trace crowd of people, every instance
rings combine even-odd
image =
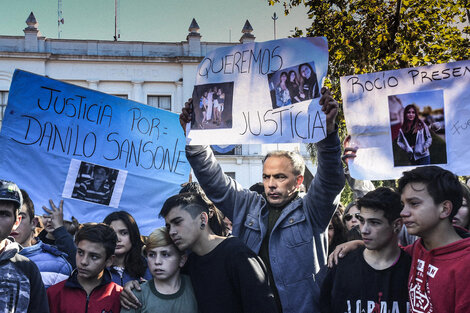
[[[327,88],[321,88],[319,102],[326,117],[327,137],[316,144],[318,171],[304,193],[300,190],[304,180],[305,162],[298,153],[287,151],[272,151],[263,158],[262,190],[246,189],[225,174],[208,146],[186,146],[186,155],[199,183],[187,183],[179,193],[169,198],[152,213],[165,219],[166,227],[156,229],[147,237],[141,236],[137,223],[128,211],[113,212],[100,221],[79,225],[77,221],[68,222],[63,220],[63,200],[57,204],[51,200],[41,217],[25,190],[20,190],[14,182],[0,180],[0,289],[5,296],[0,298],[0,312],[215,312],[297,313],[306,312],[470,312],[470,298],[465,285],[470,276],[467,264],[470,259],[470,241],[468,232],[470,192],[453,173],[436,166],[423,166],[403,173],[396,189],[382,187],[375,189],[371,182],[354,181],[345,171],[341,159],[347,161],[355,157],[356,148],[346,148],[343,157],[336,122],[338,105]],[[338,200],[346,180],[356,194],[354,202],[343,205]],[[180,116],[183,131],[192,118],[192,100],[186,103]]]

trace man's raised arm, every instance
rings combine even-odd
[[[341,161],[341,149],[336,122],[336,118],[338,111],[338,104],[333,98],[328,88],[323,87],[321,91],[322,96],[319,102],[326,117],[326,123],[327,137],[315,144],[318,152],[317,155],[318,163],[317,172],[311,184],[305,199],[306,208],[309,215],[310,214],[315,225],[321,229],[326,228],[336,208],[337,203],[335,201],[344,186],[345,181],[343,168]]]

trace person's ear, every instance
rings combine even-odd
[[[452,202],[449,200],[444,200],[441,205],[439,217],[442,219],[446,219],[451,215],[453,207]]]
[[[403,222],[401,218],[398,218],[394,221],[393,221],[392,225],[394,233],[400,233],[401,230],[403,225]]]
[[[296,187],[297,189],[301,187],[299,186],[303,183],[304,177],[303,175],[297,175],[296,180]]]
[[[187,254],[185,253],[183,254],[182,254],[180,258],[179,267],[182,268],[186,262],[188,258]]]
[[[208,214],[206,212],[202,212],[200,215],[200,229],[203,230],[206,226],[208,222]]]
[[[34,231],[38,225],[39,224],[39,220],[38,217],[35,216],[31,221],[31,229]]]
[[[208,214],[206,212],[202,212],[200,215],[201,223],[203,223],[207,224],[208,218]]]

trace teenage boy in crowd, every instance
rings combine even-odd
[[[360,212],[357,217],[360,222],[360,228],[365,247],[355,250],[342,259],[337,266],[330,270],[323,284],[320,297],[322,313],[365,312],[385,312],[406,313],[409,309],[407,281],[411,263],[411,257],[398,247],[398,235],[402,226],[400,215],[402,207],[399,194],[387,188],[382,187],[368,193],[356,202]]]
[[[412,264],[409,276],[408,287],[410,306],[410,312],[416,313],[447,312],[461,313],[470,312],[470,289],[466,288],[467,283],[470,279],[470,238],[465,238],[468,234],[458,234],[452,225],[452,220],[462,204],[462,189],[458,179],[453,173],[436,166],[424,166],[404,173],[397,183],[403,205],[401,216],[409,234],[421,237],[411,245],[404,248],[412,257]],[[357,247],[360,243],[356,241],[337,248],[330,259],[330,264]]]
[[[237,238],[220,236],[213,233],[209,223],[209,206],[199,193],[184,193],[173,196],[166,200],[159,215],[164,217],[170,237],[178,248],[182,251],[191,251],[186,267],[191,279],[200,313],[248,313],[273,313],[277,312],[274,296],[269,284],[265,266],[260,258]],[[127,297],[128,286],[127,283],[121,298]],[[122,306],[127,306],[123,298]],[[135,300],[131,292],[129,296]],[[133,285],[139,290],[138,284]]]
[[[144,250],[147,258],[148,266],[154,279],[148,281],[141,285],[141,291],[134,291],[134,294],[142,305],[137,309],[121,309],[121,313],[155,312],[176,313],[198,313],[197,304],[191,282],[189,277],[185,275],[180,275],[180,271],[187,259],[187,255],[178,249],[171,239],[166,228],[162,227],[155,230],[149,235]]]
[[[113,256],[117,240],[117,235],[111,227],[105,224],[87,223],[82,226],[76,234],[75,241],[77,245],[76,260],[77,268],[68,279],[50,287],[47,291],[51,313],[80,313],[85,312],[89,313],[116,312],[120,311],[119,297],[122,287],[112,282],[111,275],[106,268],[112,265]]]
[[[274,290],[279,310],[285,313],[319,312],[320,285],[326,269],[328,242],[327,228],[336,208],[335,200],[344,185],[344,175],[341,160],[341,150],[335,120],[338,110],[338,104],[332,97],[328,89],[322,88],[322,96],[319,102],[326,117],[325,133],[327,137],[316,144],[317,149],[318,169],[305,197],[299,197],[298,190],[302,183],[305,166],[303,158],[296,153],[284,151],[272,152],[265,157],[263,164],[263,175],[264,195],[244,189],[240,184],[224,174],[209,146],[186,146],[186,155],[202,188],[208,197],[233,223],[233,235],[239,238],[265,262],[269,275],[274,283]],[[180,119],[183,129],[191,120],[191,100],[184,107]]]
[[[421,313],[436,312],[450,312],[459,313],[470,312],[470,289],[466,287],[470,279],[470,238],[463,239],[457,233],[452,224],[452,220],[462,204],[462,188],[457,177],[452,173],[437,166],[420,167],[404,173],[398,182],[398,187],[404,207],[401,215],[409,233],[421,237],[414,244],[405,248],[413,257],[408,284],[411,312]]]
[[[23,204],[19,213],[21,220],[20,225],[10,234],[23,248],[19,253],[28,258],[35,263],[41,272],[42,280],[46,288],[51,286],[68,278],[72,272],[72,268],[66,258],[66,254],[60,251],[55,247],[43,243],[38,239],[34,238],[35,229],[38,223],[38,219],[35,215],[34,205],[27,192],[21,189]]]
[[[49,311],[45,289],[41,279],[40,273],[36,265],[31,261],[18,253],[21,248],[18,244],[7,239],[10,234],[20,223],[19,210],[22,204],[22,199],[20,191],[16,184],[4,180],[0,180],[0,295],[0,312],[31,312],[44,313]]]

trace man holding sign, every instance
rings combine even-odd
[[[296,153],[285,151],[273,151],[265,157],[263,164],[263,179],[264,191],[263,195],[243,189],[236,181],[225,175],[208,146],[186,146],[186,154],[198,180],[206,194],[214,203],[233,223],[233,234],[241,239],[250,248],[262,258],[275,285],[278,296],[278,305],[282,312],[319,312],[319,303],[320,285],[326,269],[327,249],[328,243],[327,226],[337,206],[333,202],[344,186],[344,176],[340,158],[341,154],[340,144],[335,123],[335,119],[338,112],[338,105],[327,88],[323,88],[321,92],[322,96],[319,102],[326,117],[327,137],[316,144],[318,152],[318,171],[306,195],[302,199],[298,194],[298,190],[303,181],[305,165],[302,157]],[[185,106],[179,118],[183,128],[191,122],[192,104],[191,99]]]

